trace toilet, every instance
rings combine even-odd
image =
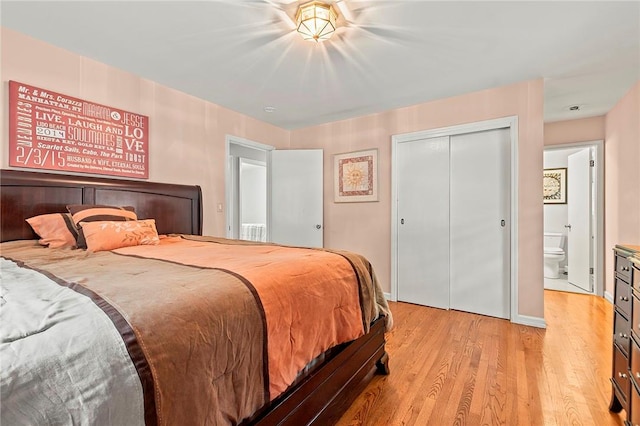
[[[565,253],[563,249],[564,235],[560,233],[544,233],[544,277],[549,278],[556,279],[560,277],[560,264],[565,258]]]

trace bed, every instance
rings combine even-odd
[[[330,424],[336,421],[376,373],[388,374],[388,357],[385,351],[384,331],[391,325],[391,318],[370,265],[365,259],[352,253],[282,247],[268,244],[233,241],[202,236],[202,198],[199,186],[190,186],[7,170],[0,172],[1,198],[0,255],[22,273],[33,274],[35,281],[46,278],[87,297],[106,314],[119,332],[137,376],[132,386],[141,388],[140,396],[128,397],[124,391],[111,392],[116,403],[125,404],[139,397],[138,408],[145,424],[173,424],[195,419],[224,424]],[[240,260],[240,274],[226,267],[236,269],[240,251],[252,251],[252,258],[262,259],[261,268],[275,267],[268,256],[290,259],[298,249],[303,257],[318,258],[320,264],[336,258],[346,269],[353,268],[353,275],[360,284],[355,296],[360,304],[361,336],[335,344],[336,336],[317,338],[332,343],[311,360],[299,359],[294,350],[275,356],[270,345],[283,346],[269,333],[278,328],[276,320],[264,321],[264,316],[275,318],[266,290],[254,283],[275,275],[258,273],[255,265]],[[189,379],[189,392],[177,391],[183,384],[158,381],[172,375],[183,381],[194,372],[180,372],[181,364],[168,355],[179,349],[162,351],[163,344],[147,343],[170,341],[167,333],[180,334],[180,318],[185,309],[173,312],[175,299],[163,299],[163,291],[143,294],[135,299],[123,290],[128,278],[139,274],[153,274],[163,278],[158,285],[181,287],[181,297],[192,297],[186,281],[202,283],[224,276],[218,288],[243,287],[247,295],[239,303],[258,306],[258,310],[228,304],[226,315],[208,322],[239,326],[237,333],[252,336],[246,348],[240,343],[215,344],[235,353],[225,365],[245,364],[239,374],[227,367],[213,379],[197,374]],[[158,234],[166,235],[154,251],[142,246],[89,254],[79,250],[66,250],[52,264],[46,249],[38,246],[36,235],[24,219],[44,214],[66,212],[67,205],[131,205],[140,218],[154,218]],[[169,326],[162,326],[140,322],[141,314],[123,310],[127,303],[141,305],[143,311],[153,304],[165,303]],[[225,252],[225,267],[209,267],[198,253],[213,252],[214,247]],[[296,359],[299,370],[292,376],[291,365],[278,371],[275,361],[288,356]],[[234,313],[246,311],[263,320],[257,326],[251,320],[235,318]],[[206,310],[205,298],[198,293],[193,299],[194,310]],[[195,348],[186,355],[175,352],[176,359],[198,360]],[[289,331],[291,342],[308,337],[292,327]],[[89,281],[75,280],[77,269],[88,266],[91,271],[82,273]],[[353,314],[353,309],[340,307],[338,319]],[[247,384],[249,375],[258,377],[260,385]],[[2,393],[12,392],[5,376]],[[317,318],[335,318],[336,314],[327,312]],[[161,253],[183,256],[179,262]],[[350,328],[338,323],[337,334]],[[218,390],[216,383],[224,376],[225,383]],[[372,280],[371,289],[359,282]],[[202,335],[205,325],[198,324],[197,329]],[[194,320],[188,319],[184,335]],[[8,399],[3,395],[3,415]],[[114,381],[114,389],[126,389]],[[216,414],[207,414],[208,405]],[[231,399],[226,394],[231,391],[236,392]],[[315,327],[310,322],[304,330]],[[305,278],[296,278],[301,285]],[[110,262],[117,262],[117,270]]]

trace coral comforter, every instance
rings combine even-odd
[[[379,314],[386,314],[388,328],[392,318],[368,260],[354,253],[280,246],[195,236],[171,236],[162,239],[160,245],[127,247],[109,252],[90,253],[79,250],[45,249],[33,241],[1,243],[2,269],[0,325],[0,386],[2,402],[1,422],[6,424],[43,423],[145,424],[238,424],[249,417],[287,389],[307,363],[329,348],[360,337]]]

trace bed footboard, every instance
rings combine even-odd
[[[328,361],[318,370],[298,385],[295,390],[276,401],[269,411],[251,423],[257,425],[318,425],[335,424],[371,380],[375,373],[388,374],[388,356],[385,351],[384,318],[380,318],[371,325],[370,332],[349,344],[345,349]]]

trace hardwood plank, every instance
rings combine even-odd
[[[387,335],[387,350],[390,356],[391,375],[376,377],[337,423],[341,426],[424,425],[599,425],[623,425],[625,414],[609,413],[613,306],[602,298],[591,296],[545,290],[545,330],[515,324],[499,319],[457,311],[448,311],[403,303],[390,303],[396,328]]]

